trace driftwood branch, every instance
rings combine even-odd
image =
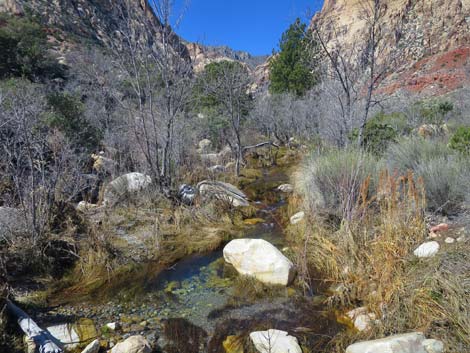
[[[268,142],[264,142],[254,145],[242,147],[244,152],[250,149],[254,149],[263,147],[269,145],[278,148],[280,148],[280,146],[273,142],[269,141]]]
[[[17,318],[17,321],[20,327],[27,337],[33,341],[39,349],[39,353],[61,353],[64,351],[54,342],[56,341],[49,332],[42,329],[22,310],[14,304],[9,300],[7,300],[7,307],[11,314]]]

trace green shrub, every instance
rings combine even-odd
[[[449,145],[450,148],[464,154],[470,154],[470,127],[459,127],[450,140]]]
[[[49,46],[46,33],[39,24],[27,18],[14,17],[3,14],[0,14],[0,78],[15,77],[25,77],[30,80],[35,81],[60,77],[64,77],[65,73],[65,68],[56,61],[48,52]]]
[[[461,204],[466,200],[470,193],[467,186],[469,181],[465,181],[467,172],[469,171],[465,162],[461,160],[456,156],[450,156],[445,157],[441,156],[425,162],[419,163],[414,173],[423,178],[426,192],[427,206],[430,210],[446,213],[450,213],[458,209]]]
[[[350,216],[358,200],[361,185],[366,181],[367,177],[371,176],[371,188],[377,175],[378,167],[378,161],[374,156],[366,152],[350,149],[352,150],[333,150],[319,155],[315,154],[307,161],[305,166],[298,181],[300,188],[303,189],[303,195],[307,203],[307,207],[314,211],[322,209],[332,214],[344,217]]]
[[[385,155],[385,161],[389,169],[393,172],[403,174],[410,170],[414,173],[416,177],[422,177],[425,185],[427,200],[427,206],[430,210],[448,213],[455,211],[468,197],[470,193],[464,185],[468,185],[469,161],[458,155],[441,141],[424,139],[415,137],[413,138],[404,139],[390,147]]]
[[[433,124],[440,125],[444,123],[448,114],[453,111],[454,107],[452,102],[438,99],[429,99],[431,100],[420,101],[414,104],[414,108],[419,115],[420,120],[419,124]]]
[[[421,163],[425,163],[433,159],[441,157],[446,157],[453,152],[442,142],[435,140],[424,139],[419,137],[413,137],[411,138],[405,138],[390,146],[390,147],[385,154],[385,160],[388,167],[392,172],[396,172],[403,174],[410,170],[415,171]]]
[[[51,111],[46,118],[46,122],[50,127],[55,128],[64,133],[67,138],[80,148],[91,149],[96,148],[101,139],[101,135],[100,131],[89,123],[84,116],[84,107],[82,102],[76,97],[67,93],[51,93],[47,98],[48,105]]]
[[[404,134],[409,133],[410,129],[406,121],[406,119],[402,114],[396,113],[391,114],[379,113],[367,122],[364,131],[362,146],[369,151],[377,155],[381,155],[386,150],[390,143],[395,142],[399,136]],[[355,129],[350,136],[351,141],[356,141],[358,137],[358,129]]]

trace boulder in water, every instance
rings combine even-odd
[[[148,341],[143,336],[139,335],[134,335],[136,336],[131,336],[125,340],[117,344],[111,349],[110,353],[151,353],[152,350]]]
[[[240,274],[253,277],[262,282],[267,284],[282,285],[286,286],[291,282],[295,275],[294,264],[275,247],[267,241],[260,239],[236,239],[228,243],[223,250],[223,255],[226,262],[232,265]]]
[[[247,197],[243,192],[231,184],[217,181],[212,181],[206,180],[198,183],[197,188],[199,192],[203,198],[214,198],[225,201],[229,202],[232,206],[237,207],[244,207],[249,206],[249,201],[248,203]]]
[[[288,335],[288,332],[273,329],[269,329],[271,330],[253,332],[250,334],[250,338],[254,345],[257,351],[261,353],[303,353],[298,343],[298,341],[295,337]]]

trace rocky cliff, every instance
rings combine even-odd
[[[390,49],[385,51],[383,55],[388,55],[391,50],[399,51],[401,56],[400,65],[394,69],[394,74],[389,76],[384,89],[391,92],[401,89],[424,95],[440,95],[454,90],[470,82],[470,0],[395,0],[386,2],[384,13],[381,19],[381,24],[384,30],[384,36],[385,46]],[[347,50],[356,45],[367,29],[364,7],[366,3],[362,0],[325,0],[322,10],[313,17],[311,27],[318,27],[322,35],[330,39],[330,45],[339,45]]]

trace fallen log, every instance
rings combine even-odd
[[[19,325],[22,330],[26,335],[29,339],[33,341],[39,349],[39,353],[63,353],[63,349],[59,347],[54,338],[48,331],[42,329],[22,310],[10,301],[10,300],[6,300],[7,308],[12,315],[16,318]]]
[[[247,150],[259,148],[269,145],[278,148],[280,148],[280,146],[273,142],[269,141],[267,142],[263,142],[255,145],[247,146],[243,147],[243,152],[246,152]]]

